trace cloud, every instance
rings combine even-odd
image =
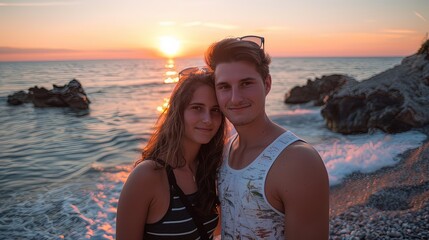
[[[404,35],[416,33],[417,32],[413,30],[403,29],[385,29],[381,31],[384,33],[391,34],[395,34]]]
[[[0,47],[0,54],[25,54],[32,53],[30,54],[39,53],[56,53],[73,52],[77,52],[77,50],[65,49],[56,49],[36,48],[22,48],[4,47]]]
[[[0,47],[0,55],[9,54],[47,54],[68,53],[90,53],[99,52],[120,53],[131,53],[141,51],[146,51],[146,49],[107,49],[89,50],[85,50],[65,49],[43,48],[25,48],[5,47]]]
[[[426,22],[428,21],[419,13],[415,11],[414,10],[414,14],[422,20]]]
[[[151,49],[140,48],[138,49],[97,49],[89,50],[61,49],[39,48],[26,48],[4,47],[0,47],[0,62],[5,61],[14,61],[53,60],[71,60],[94,59],[132,59],[151,58],[158,57],[158,53]]]
[[[409,35],[417,33],[416,32],[416,31],[405,29],[385,29],[381,31],[382,36],[389,39],[400,39],[409,37]]]
[[[70,2],[56,2],[52,1],[54,2],[28,2],[14,3],[10,3],[0,2],[0,7],[44,7],[57,6],[61,6],[76,5],[80,3],[81,2],[68,1]]]

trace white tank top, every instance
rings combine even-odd
[[[232,169],[229,165],[228,160],[232,143],[237,137],[235,134],[226,145],[224,153],[223,162],[219,172],[218,187],[221,206],[222,236],[222,240],[227,239],[284,239],[284,214],[278,211],[268,203],[265,193],[265,181],[268,173],[272,165],[278,156],[288,145],[302,139],[300,139],[290,131],[286,131],[275,140],[268,146],[264,150],[254,161],[244,168],[239,170]]]

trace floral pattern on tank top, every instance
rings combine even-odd
[[[256,159],[245,168],[237,170],[230,168],[228,162],[228,158],[231,145],[237,135],[231,138],[225,147],[223,163],[220,169],[219,174],[218,186],[221,205],[222,239],[284,239],[284,214],[273,208],[267,201],[264,191],[265,180],[269,170],[280,153],[288,146],[292,143],[301,140],[290,131],[286,131],[275,140],[268,146],[264,150]]]

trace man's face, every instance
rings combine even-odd
[[[269,91],[271,86],[271,78],[269,77],[264,81],[252,63],[241,61],[237,62],[227,62],[217,65],[215,72],[215,84],[217,99],[221,110],[228,119],[235,127],[249,124],[262,117],[265,117],[265,98]]]

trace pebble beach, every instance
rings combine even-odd
[[[373,173],[366,174],[356,173],[349,176],[339,185],[331,187],[330,198],[330,239],[334,240],[383,239],[429,239],[429,141],[427,138],[420,147],[409,150],[401,154],[399,163],[393,166],[383,168]],[[429,126],[419,130],[424,134],[429,135]]]

